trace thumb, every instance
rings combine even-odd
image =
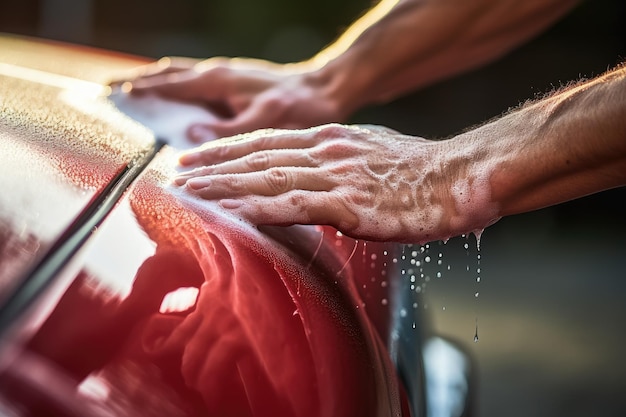
[[[198,143],[202,143],[214,140],[222,136],[216,133],[216,131],[214,127],[214,123],[210,122],[206,122],[204,123],[195,123],[189,126],[186,133],[187,137],[191,142]]]
[[[233,136],[238,134],[247,133],[264,128],[279,128],[283,126],[275,126],[275,118],[257,106],[252,105],[240,113],[236,114],[234,117],[217,119],[205,124],[204,127],[211,130],[217,138]]]

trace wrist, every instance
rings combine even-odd
[[[303,64],[306,70],[302,73],[305,84],[318,90],[328,102],[332,103],[339,114],[343,115],[342,120],[345,120],[356,111],[376,101],[374,97],[370,97],[370,93],[373,91],[374,75],[370,67],[360,63],[355,55],[355,51],[350,51],[332,59],[328,59],[317,56]]]
[[[499,159],[495,156],[490,147],[474,130],[441,142],[436,163],[431,166],[439,166],[441,186],[444,196],[443,201],[448,201],[444,205],[444,214],[442,218],[442,230],[449,229],[449,236],[473,233],[479,236],[486,227],[496,222],[502,217],[500,204],[495,197],[492,181],[492,177],[499,165]]]

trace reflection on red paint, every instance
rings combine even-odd
[[[141,225],[160,248],[171,246],[189,251],[200,267],[204,278],[194,311],[182,318],[156,313],[150,318],[143,329],[142,345],[145,352],[154,357],[174,357],[180,360],[180,372],[185,385],[200,394],[208,415],[269,416],[388,416],[400,414],[398,387],[381,339],[372,324],[357,290],[354,273],[362,269],[353,255],[356,241],[342,237],[340,246],[333,230],[327,228],[324,233],[312,227],[266,228],[262,234],[216,210],[206,210],[203,203],[188,199],[178,200],[150,179],[144,179],[133,196],[132,205]]]
[[[386,296],[386,287],[378,285],[386,266],[383,261],[372,265],[371,256],[389,249],[386,245],[358,241],[337,235],[334,229],[322,227],[256,228],[175,189],[164,188],[159,172],[151,171],[137,182],[130,196],[131,207],[140,226],[157,247],[154,255],[146,259],[136,272],[128,297],[106,296],[91,283],[98,278],[82,271],[74,280],[14,365],[0,380],[0,393],[18,403],[25,404],[27,412],[16,415],[85,416],[210,416],[400,416],[403,398],[385,346],[388,307],[380,301]],[[194,293],[187,305],[164,300]],[[44,379],[32,380],[32,374],[45,375]]]
[[[142,178],[129,196],[136,220],[157,249],[152,256],[137,254],[138,269],[120,279],[129,281],[130,292],[124,297],[103,290],[102,280],[94,271],[80,265],[67,276],[73,279],[58,297],[49,297],[54,308],[37,327],[29,322],[24,334],[0,348],[0,414],[11,416],[140,416],[144,417],[203,416],[400,416],[401,391],[385,347],[388,317],[383,273],[386,267],[381,255],[387,246],[340,237],[330,228],[301,227],[257,229],[216,209],[163,186],[168,175],[155,169]],[[40,158],[44,163],[30,182],[34,199],[9,222],[0,223],[2,241],[25,259],[12,269],[11,279],[37,256],[40,245],[59,234],[82,207],[131,161],[144,154],[152,144],[153,136],[105,103],[58,94],[62,91],[43,74],[38,82],[4,76],[0,85],[4,100],[2,124],[4,143],[15,142],[27,164],[5,152],[2,167],[18,160],[15,173]],[[33,54],[22,65],[64,66],[60,74],[85,73],[85,61],[94,62],[83,53],[68,67],[59,50],[47,48],[60,64]],[[24,213],[48,213],[57,206],[65,216],[41,223],[55,228],[44,237]],[[172,308],[167,294],[179,294],[182,287],[197,292],[195,302]],[[111,70],[111,59],[101,59],[90,67],[91,79],[99,79]],[[50,192],[50,179],[59,179],[68,193]],[[77,202],[68,210],[68,195],[75,195]],[[17,189],[25,188],[25,177],[19,176]],[[19,195],[2,186],[12,201]],[[125,230],[119,231],[119,240],[125,242]],[[114,257],[105,259],[103,264],[117,262]]]

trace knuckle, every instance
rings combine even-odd
[[[335,209],[335,226],[339,229],[348,234],[358,229],[360,225],[360,219],[358,214],[360,203],[358,200],[359,193],[347,195],[344,193],[334,192],[334,199],[337,203]]]
[[[253,171],[261,171],[267,169],[270,165],[270,155],[266,152],[260,151],[252,154],[246,159],[246,165]]]
[[[221,146],[209,149],[206,151],[207,153],[205,156],[206,162],[219,162],[224,161],[229,159],[230,152],[230,148],[227,146]]]
[[[240,194],[246,192],[246,188],[244,183],[241,178],[237,175],[225,175],[223,178],[223,183],[220,185],[223,187],[216,186],[214,188],[227,188],[230,193],[236,194]]]
[[[349,157],[354,155],[357,150],[355,144],[348,140],[339,139],[322,142],[316,150],[312,151],[312,157],[324,159],[340,159]]]
[[[288,190],[293,188],[294,184],[293,174],[292,176],[288,171],[278,168],[272,168],[267,171],[266,176],[266,180],[269,187],[272,192],[276,194],[282,194]]]
[[[319,130],[319,135],[325,138],[345,138],[349,136],[349,130],[347,126],[342,124],[336,123],[332,123],[321,126]]]

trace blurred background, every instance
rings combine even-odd
[[[432,243],[428,249],[434,259],[442,259],[441,265],[433,265],[421,284],[424,299],[420,310],[435,331],[457,341],[477,360],[477,414],[484,417],[626,416],[626,189],[613,190],[547,209],[503,219],[483,232],[479,251],[474,236]],[[105,48],[155,58],[167,55],[206,57],[216,55],[257,57],[283,62],[307,58],[335,38],[371,4],[364,0],[179,0],[175,2],[168,0],[0,0],[0,32],[37,36]],[[545,33],[491,65],[415,93],[387,105],[368,108],[355,115],[353,122],[384,124],[401,131],[430,138],[442,138],[497,115],[527,99],[533,98],[579,77],[594,77],[626,58],[626,3],[622,0],[588,0]],[[479,342],[473,342],[477,326]]]

